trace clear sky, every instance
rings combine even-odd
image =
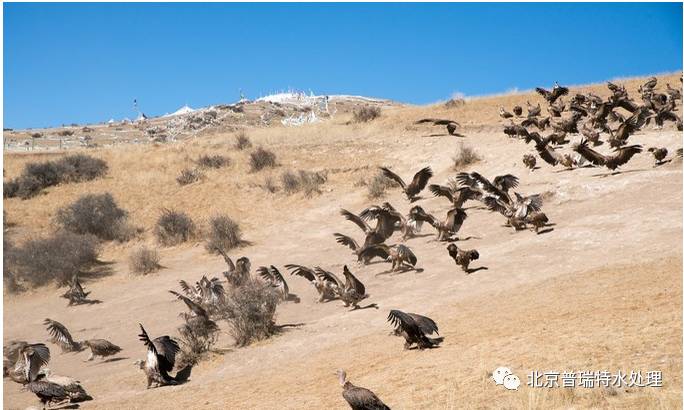
[[[237,101],[241,88],[249,99],[290,88],[322,94],[351,94],[381,97],[420,104],[449,98],[455,92],[478,95],[552,85],[554,80],[570,85],[682,69],[682,4],[195,4],[32,4],[4,3],[4,127],[24,128],[134,118],[133,98],[147,115],[161,115],[187,104],[193,107]]]

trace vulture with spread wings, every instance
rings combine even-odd
[[[402,178],[386,167],[380,167],[381,170],[386,177],[397,182],[401,187],[408,199],[412,202],[420,199],[417,195],[425,188],[429,180],[433,176],[433,172],[429,166],[422,169],[415,174],[410,184],[406,184]]]
[[[561,86],[556,82],[554,85],[553,89],[550,91],[540,87],[538,87],[534,90],[543,97],[549,104],[553,104],[558,98],[564,95],[568,95],[569,89]]]
[[[180,349],[179,344],[168,336],[164,336],[158,337],[153,340],[150,339],[142,324],[140,324],[141,333],[138,338],[143,342],[147,349],[146,360],[138,360],[135,364],[139,366],[145,373],[147,377],[147,388],[179,384],[187,381],[191,373],[192,365],[188,365],[173,376],[169,374],[174,368],[176,356]]]
[[[404,349],[409,349],[412,345],[416,344],[419,349],[432,348],[436,347],[443,341],[443,337],[433,338],[427,337],[424,330],[425,324],[420,324],[410,314],[397,310],[391,310],[388,316],[388,320],[398,333],[405,338]],[[434,328],[436,333],[436,325],[435,323]]]
[[[315,287],[320,296],[318,300],[319,303],[332,300],[337,299],[338,295],[337,288],[341,282],[335,276],[328,272],[324,271],[320,268],[316,267],[313,269],[305,266],[293,264],[288,264],[284,267],[289,270],[291,274],[305,278]]]
[[[421,206],[414,206],[410,211],[410,216],[417,221],[427,222],[437,230],[437,241],[449,241],[453,236],[457,234],[461,227],[467,216],[466,212],[461,208],[453,208],[448,211],[445,221],[439,221],[436,217],[426,212]]]
[[[633,156],[642,151],[642,145],[633,145],[616,148],[613,155],[603,155],[590,148],[587,141],[584,138],[580,143],[573,147],[572,149],[594,165],[605,166],[610,169],[614,170],[628,162]]]
[[[456,132],[456,129],[460,127],[460,124],[455,121],[446,119],[439,119],[425,118],[427,119],[422,119],[415,122],[415,124],[419,124],[430,123],[434,126],[446,126],[447,132],[451,135],[458,137],[465,137],[465,136]]]
[[[417,262],[417,258],[411,249],[406,246],[401,244],[389,246],[385,244],[378,244],[365,248],[359,255],[360,258],[370,260],[375,257],[379,257],[387,261],[392,261],[392,266],[391,271],[396,271],[404,269],[414,269]]]
[[[295,303],[299,303],[299,298],[289,293],[289,288],[286,281],[278,269],[274,265],[270,265],[270,267],[263,266],[259,267],[256,271],[259,276],[271,286],[277,289],[278,293],[284,301],[293,300]]]

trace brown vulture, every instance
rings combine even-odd
[[[499,110],[499,114],[501,118],[505,119],[509,119],[513,117],[514,115],[511,113],[505,110],[503,106],[500,106]]]
[[[61,296],[69,300],[68,306],[84,304],[97,303],[97,301],[88,300],[87,297],[92,292],[85,292],[79,280],[77,275],[74,275],[69,285],[69,290]]]
[[[552,104],[560,97],[568,94],[569,90],[565,87],[559,86],[557,81],[551,91],[538,87],[534,90],[539,94],[544,98],[545,98],[548,103]]]
[[[85,401],[94,400],[85,390],[78,380],[67,376],[62,376],[53,374],[50,368],[43,368],[39,373],[39,377],[42,376],[44,381],[60,386],[67,394],[70,403],[77,403]]]
[[[512,124],[504,126],[504,134],[508,135],[510,137],[525,137],[528,135],[528,131],[524,126],[516,124],[512,122],[510,123]]]
[[[535,107],[530,104],[528,100],[527,102],[528,118],[530,118],[540,116],[541,112],[541,107],[538,103],[536,107]]]
[[[21,384],[25,384],[36,379],[41,368],[50,361],[50,350],[45,344],[41,343],[30,344],[25,342],[13,342],[10,347],[13,348],[5,355],[8,360],[8,376],[14,381]]]
[[[189,298],[174,291],[168,291],[172,294],[185,303],[190,312],[181,314],[185,321],[185,325],[181,326],[179,330],[183,333],[192,333],[198,336],[206,338],[212,338],[215,333],[219,330],[218,326],[214,321],[210,319],[209,313],[199,304],[193,301]]]
[[[369,297],[365,290],[365,287],[361,281],[356,278],[345,264],[343,270],[343,274],[345,277],[345,283],[338,284],[338,291],[340,299],[344,302],[345,307],[352,306],[352,309],[359,309],[358,302]]]
[[[521,122],[521,126],[526,127],[528,127],[534,125],[537,129],[542,130],[543,130],[548,126],[549,126],[551,121],[551,117],[540,118],[536,117],[531,117],[526,119]]]
[[[457,181],[453,179],[450,179],[448,185],[445,186],[434,184],[429,185],[428,189],[432,192],[435,197],[443,197],[451,201],[455,208],[462,208],[466,201],[471,200],[478,200],[481,198],[482,194],[478,191],[466,186],[459,187]]]
[[[525,166],[531,170],[534,170],[536,166],[536,157],[532,154],[525,154],[523,157],[522,161]]]
[[[666,92],[672,100],[681,99],[682,99],[682,94],[681,89],[676,89],[671,87],[669,83],[667,83],[666,86]]]
[[[256,271],[259,276],[271,286],[275,288],[281,296],[282,300],[286,301],[290,300],[299,303],[299,298],[294,295],[289,293],[289,288],[286,281],[278,269],[274,265],[270,265],[270,267],[263,266],[259,267]]]
[[[517,105],[513,107],[513,114],[514,112],[515,116],[519,116],[518,117],[522,115],[523,111],[522,107],[518,105]]]
[[[415,174],[411,182],[407,185],[403,180],[403,179],[386,167],[380,167],[381,170],[386,177],[395,181],[399,184],[407,197],[412,202],[421,198],[416,196],[424,189],[430,179],[434,174],[429,166],[422,169]]]
[[[457,247],[456,244],[451,244],[447,246],[447,248],[449,254],[454,260],[457,265],[461,266],[462,270],[466,273],[470,273],[469,266],[470,262],[479,259],[479,254],[477,250],[462,250]]]
[[[461,208],[453,208],[448,211],[445,221],[440,221],[432,215],[428,213],[420,206],[415,206],[409,211],[412,218],[418,221],[427,222],[437,230],[437,241],[447,241],[457,234],[461,227],[467,216],[466,212]]]
[[[565,110],[565,105],[562,100],[562,98],[560,98],[552,104],[550,104],[547,108],[548,113],[553,117],[561,117],[562,114]]]
[[[337,299],[338,295],[337,289],[338,285],[341,281],[332,273],[325,271],[318,267],[312,269],[305,266],[293,264],[288,264],[284,267],[289,270],[291,274],[303,277],[313,284],[320,296],[318,300],[319,303],[326,301]]]
[[[498,200],[505,202],[510,202],[509,190],[518,186],[518,178],[511,174],[496,176],[492,182],[477,172],[465,173],[467,172],[462,172],[456,175],[456,180],[463,186],[468,186],[481,192],[483,199],[489,196],[493,196]]]
[[[529,213],[540,211],[543,204],[543,201],[540,195],[536,194],[528,196],[523,196],[516,192],[515,195],[515,200],[508,203],[495,199],[497,198],[491,197],[485,198],[485,203],[490,210],[498,212],[510,220],[512,218],[525,219]]]
[[[573,149],[592,164],[600,166],[605,166],[610,169],[613,170],[626,163],[636,154],[642,151],[642,145],[634,145],[616,148],[613,155],[603,155],[589,148],[587,141],[583,139],[580,143],[574,146]]]
[[[608,129],[611,135],[609,139],[610,146],[613,148],[619,147],[626,144],[628,138],[642,127],[646,123],[648,110],[644,109],[640,109],[624,121],[615,131]]]
[[[409,349],[413,344],[417,345],[419,349],[432,348],[436,347],[443,341],[443,337],[435,338],[431,338],[427,337],[423,329],[412,316],[404,312],[397,310],[391,310],[388,316],[388,320],[395,329],[395,332],[397,332],[405,338],[404,349]]]
[[[668,153],[668,152],[666,148],[660,148],[652,147],[648,149],[648,152],[651,152],[655,160],[655,166],[661,165],[666,157]]]
[[[432,123],[432,125],[437,126],[437,125],[446,126],[447,130],[449,134],[458,137],[465,137],[465,136],[456,132],[456,129],[461,125],[455,121],[446,119],[437,119],[425,118],[427,119],[422,119],[415,122],[417,124]]]
[[[403,269],[415,268],[417,262],[417,258],[411,249],[406,246],[401,244],[390,246],[383,244],[377,244],[364,249],[359,256],[362,258],[368,258],[369,260],[375,257],[379,257],[387,261],[392,261],[392,266],[391,271],[397,271]]]
[[[180,351],[179,344],[168,336],[164,336],[158,337],[153,340],[150,339],[142,324],[139,324],[141,331],[139,338],[147,348],[146,360],[137,360],[135,364],[141,368],[145,373],[147,377],[147,388],[179,384],[187,381],[191,373],[192,365],[188,365],[177,372],[175,376],[168,374],[173,370],[177,353]]]
[[[601,145],[602,143],[599,138],[600,134],[599,131],[596,130],[588,126],[588,122],[585,122],[582,127],[580,131],[583,136],[590,142],[595,146]]]
[[[641,93],[649,91],[652,91],[656,86],[658,81],[656,77],[650,77],[647,81],[647,82],[641,85],[637,90]]]
[[[234,287],[239,287],[247,280],[250,274],[251,264],[247,257],[241,257],[234,263],[228,255],[221,249],[217,248],[216,250],[222,255],[229,269],[223,273],[229,283]]]
[[[78,352],[84,349],[83,343],[75,341],[66,327],[59,322],[46,318],[43,323],[48,328],[46,328],[51,337],[51,342],[58,345],[61,349],[62,352]]]
[[[406,220],[390,203],[384,202],[381,206],[373,205],[363,210],[359,215],[363,220],[377,220],[375,231],[380,232],[386,239],[390,237],[396,229],[401,229],[406,237]]]
[[[360,215],[357,215],[345,209],[341,209],[340,214],[346,219],[357,225],[364,233],[366,235],[363,247],[383,242],[393,234],[395,228],[392,216],[388,213],[376,212],[377,223],[375,228],[371,228]],[[370,211],[366,215],[369,220],[370,218]]]
[[[385,404],[379,399],[375,393],[365,388],[356,386],[346,380],[346,372],[340,368],[337,372],[339,382],[343,389],[342,396],[353,410],[390,410],[390,407]]]

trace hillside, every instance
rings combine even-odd
[[[543,102],[538,94],[522,93],[471,99],[454,107],[441,104],[419,107],[380,102],[382,116],[367,123],[351,123],[353,108],[341,109],[329,118],[301,126],[255,123],[254,116],[167,143],[104,143],[105,135],[92,139],[100,146],[68,152],[84,152],[105,160],[111,169],[105,178],[52,187],[30,200],[4,199],[4,211],[12,226],[4,233],[17,242],[50,232],[56,211],[85,193],[110,192],[143,234],[132,242],[106,244],[101,259],[112,262],[113,275],[85,284],[103,304],[67,308],[57,289],[50,286],[15,295],[4,294],[4,341],[16,339],[41,341],[48,337],[41,323],[46,316],[68,324],[77,339],[104,337],[123,347],[122,360],[108,363],[84,362],[88,353],[61,354],[55,346],[49,368],[80,380],[95,399],[83,408],[161,408],[165,406],[196,408],[346,408],[334,371],[343,366],[354,384],[370,388],[393,408],[675,408],[682,401],[682,313],[682,163],[676,160],[655,168],[650,153],[639,154],[616,175],[604,168],[579,168],[570,171],[543,163],[533,172],[523,166],[521,157],[535,148],[503,134],[497,108]],[[209,255],[201,242],[161,249],[163,270],[142,278],[128,273],[127,253],[141,243],[154,244],[153,228],[162,208],[184,210],[203,228],[210,217],[222,212],[238,221],[250,245],[232,252],[231,257],[249,256],[253,267],[294,263],[340,271],[346,263],[362,281],[378,309],[347,311],[339,301],[317,304],[315,291],[304,279],[287,275],[290,290],[302,298],[299,304],[286,303],[278,306],[278,324],[302,324],[268,340],[238,350],[223,329],[218,346],[226,351],[195,367],[189,384],[146,391],[143,374],[131,364],[146,353],[137,337],[139,321],[154,335],[175,334],[181,305],[167,293],[182,279],[195,282],[204,274],[218,275],[226,267],[221,257]],[[521,178],[517,192],[544,194],[544,210],[553,225],[549,233],[513,232],[502,216],[473,206],[459,234],[459,247],[478,249],[481,258],[472,265],[488,269],[466,275],[455,265],[427,225],[422,234],[405,242],[418,255],[418,271],[387,275],[388,264],[357,265],[355,256],[334,241],[334,231],[360,237],[360,230],[339,216],[340,207],[357,212],[371,204],[389,201],[405,215],[412,205],[398,189],[390,189],[384,198],[369,200],[364,182],[376,175],[378,166],[388,166],[406,178],[427,164],[435,171],[432,183],[442,183],[455,174],[452,158],[463,145],[473,148],[482,160],[462,169],[491,177],[509,172]],[[533,389],[525,385],[528,372],[548,370],[663,370],[663,388],[593,389]],[[432,316],[446,342],[439,349],[403,351],[401,339],[389,335],[387,313],[393,308]],[[327,175],[320,195],[272,193],[264,188],[269,178],[277,184],[285,170],[317,171]],[[230,166],[206,171],[203,181],[180,187],[175,178],[203,153],[229,156]],[[661,131],[648,126],[630,138],[630,143],[669,148],[670,154],[682,146],[682,135],[670,122]],[[249,152],[234,149],[235,136],[243,132],[257,145],[275,152],[279,167],[250,173]],[[65,155],[58,150],[4,151],[5,180],[18,175],[26,163]],[[524,383],[518,391],[505,391],[488,380],[487,374],[500,366],[511,367]],[[5,378],[4,408],[23,408],[36,403],[35,397]],[[458,120],[465,139],[446,135],[442,127],[413,124],[422,117]],[[445,215],[450,203],[424,192],[420,205],[436,215]],[[570,87],[575,92],[610,95],[604,84]],[[659,77],[659,86],[680,84],[680,74]],[[644,79],[623,81],[631,96]],[[29,131],[15,131],[4,138],[25,138]]]

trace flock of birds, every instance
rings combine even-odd
[[[467,274],[487,267],[471,268],[472,263],[481,258],[477,249],[463,249],[454,242],[466,240],[457,236],[472,209],[464,207],[470,202],[480,203],[474,209],[484,209],[502,214],[506,225],[517,231],[530,229],[539,234],[549,225],[549,218],[542,210],[543,202],[541,194],[526,195],[517,191],[519,178],[511,174],[499,175],[490,180],[477,172],[461,172],[447,180],[444,185],[429,184],[434,172],[427,166],[415,173],[408,183],[389,168],[381,167],[379,172],[399,185],[411,207],[405,216],[388,202],[367,207],[357,214],[341,208],[340,215],[360,228],[362,237],[360,241],[347,234],[333,233],[335,241],[351,250],[359,268],[378,259],[391,264],[390,273],[417,269],[418,257],[404,240],[418,236],[425,222],[434,229],[437,242],[446,243],[445,253]],[[666,121],[674,121],[681,131],[681,119],[674,113],[677,100],[681,100],[681,92],[668,86],[665,93],[655,91],[657,80],[653,78],[639,88],[642,105],[629,98],[624,87],[608,83],[612,95],[606,100],[592,94],[575,94],[567,104],[562,101],[570,90],[557,84],[551,90],[537,89],[547,102],[549,116],[543,118],[541,106],[528,104],[528,114],[524,118],[522,108],[516,105],[510,113],[501,107],[499,116],[512,122],[503,129],[505,134],[534,143],[538,156],[553,167],[559,164],[569,168],[582,167],[587,163],[615,170],[643,150],[640,145],[626,145],[630,136],[653,120],[658,128]],[[211,339],[220,331],[215,319],[227,297],[226,288],[238,289],[251,278],[251,263],[247,257],[241,257],[234,262],[227,254],[219,250],[228,267],[221,278],[204,276],[193,285],[179,280],[180,291],[168,291],[189,309],[180,316],[185,320],[178,333]],[[65,402],[75,403],[92,399],[77,380],[52,374],[46,366],[50,360],[50,349],[43,343],[12,341],[4,347],[4,375],[36,395],[43,405]],[[352,310],[378,307],[376,303],[360,306],[369,296],[365,286],[348,264],[342,267],[341,278],[331,270],[316,266],[289,264],[283,266],[294,277],[303,278],[311,284],[319,295],[318,302],[338,300]],[[146,374],[148,388],[180,384],[189,380],[193,366],[188,364],[171,376],[181,349],[175,338],[165,335],[152,339],[141,323],[139,338],[146,349],[146,357],[134,363]],[[403,337],[405,349],[426,349],[438,347],[444,340],[435,321],[423,315],[392,309],[387,318],[394,335]],[[90,350],[89,360],[117,355],[122,349],[105,339],[74,340],[65,325],[47,318],[44,323],[51,340],[63,353]],[[337,373],[344,398],[353,409],[390,409],[372,391],[354,385],[347,380],[345,371],[340,369]],[[282,301],[298,303],[300,298],[291,292],[286,279],[277,266],[259,266],[255,271],[263,283],[274,288]],[[448,201],[450,205],[444,217],[437,216],[416,204],[425,190]],[[90,299],[75,276],[69,290],[62,296],[70,301],[68,306],[100,302]],[[576,155],[558,152],[559,147],[569,142],[566,137],[582,133],[583,139],[571,148]],[[457,122],[449,120],[424,119],[417,122],[446,125],[449,134],[456,135]],[[668,150],[654,147],[650,151],[656,160],[656,166],[664,163]],[[599,146],[607,142],[615,151],[610,155],[601,154],[588,146]],[[536,156],[527,153],[522,162],[531,169],[536,168]],[[548,128],[553,132],[546,137],[539,134]],[[616,108],[621,108],[632,114],[626,117]],[[602,132],[609,136],[605,142],[600,139]],[[400,241],[391,242],[396,233]]]

